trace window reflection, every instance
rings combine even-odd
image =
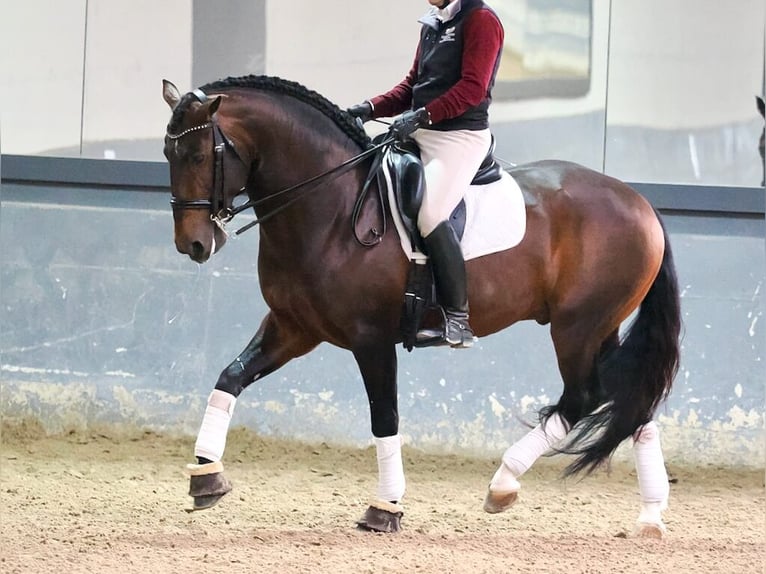
[[[551,158],[573,161],[598,170],[602,169],[603,161],[609,20],[609,0],[493,0],[492,5],[501,17],[506,31],[505,49],[498,74],[491,113],[492,128],[497,137],[498,157],[513,163],[522,163]]]
[[[577,97],[587,93],[590,83],[592,12],[591,0],[499,0],[492,4],[502,21],[505,29],[505,40],[503,54],[497,77],[496,97],[511,99],[546,97]]]

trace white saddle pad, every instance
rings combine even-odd
[[[526,228],[526,211],[523,197],[519,184],[503,169],[501,180],[482,186],[470,186],[464,196],[466,207],[466,224],[461,243],[464,259],[468,260],[514,247],[523,239]],[[397,209],[393,209],[393,218],[400,238],[403,251],[409,259],[424,260],[428,257],[420,252],[414,251]],[[396,206],[388,171],[384,169],[390,206]]]

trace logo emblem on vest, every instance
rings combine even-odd
[[[439,40],[439,43],[451,42],[455,42],[455,26],[447,28]]]

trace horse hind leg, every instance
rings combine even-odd
[[[516,502],[521,486],[518,480],[532,465],[538,458],[563,441],[568,431],[568,426],[564,421],[560,414],[556,413],[544,423],[539,424],[518,441],[506,450],[502,457],[500,465],[490,482],[483,506],[484,511],[492,514],[502,512],[508,509]]]
[[[596,355],[618,343],[617,332],[613,332],[604,342],[592,344],[590,354],[586,345],[581,348],[574,345],[568,346],[563,343],[570,341],[583,341],[582,337],[573,336],[564,338],[562,329],[555,329],[553,333],[561,372],[565,382],[565,388],[558,404],[543,410],[541,414],[541,423],[506,450],[502,457],[501,463],[490,482],[483,508],[487,513],[497,513],[505,511],[513,505],[517,499],[521,486],[518,480],[534,463],[537,459],[547,452],[558,450],[564,442],[573,425],[581,418],[582,413],[594,409],[598,402],[594,398],[591,378]]]
[[[603,432],[604,425],[611,424],[613,433],[616,425],[601,416],[610,414],[611,402],[619,385],[625,383],[631,368],[636,370],[639,359],[631,355],[626,356],[621,346],[619,331],[615,329],[601,345],[592,363],[591,372],[587,373],[586,361],[574,359],[570,361],[559,359],[563,378],[568,383],[557,407],[573,425],[581,424],[573,433],[572,444],[561,447],[561,451],[581,456],[576,463],[567,467],[569,472],[590,471],[607,460],[613,451],[613,443],[589,453],[588,448],[596,442],[591,439]],[[668,507],[669,484],[660,442],[659,427],[651,420],[632,431],[633,450],[641,500],[641,510],[634,529],[634,536],[646,538],[663,538],[666,532],[661,513]],[[562,358],[566,345],[558,344],[557,350]],[[586,447],[581,447],[576,444],[584,438]]]
[[[666,532],[666,527],[662,519],[662,512],[667,509],[669,496],[669,482],[661,446],[659,428],[655,422],[651,421],[639,429],[633,436],[633,450],[641,500],[641,510],[634,531],[634,536],[646,538],[663,538]]]

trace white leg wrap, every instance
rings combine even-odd
[[[546,422],[544,429],[542,425],[537,426],[506,450],[502,457],[503,464],[516,479],[529,469],[535,461],[552,447],[561,442],[567,436],[568,428],[560,414],[556,413]]]
[[[399,502],[405,494],[405,480],[401,452],[401,437],[397,435],[382,438],[374,437],[376,447],[379,477],[377,495],[380,500],[391,502]]]
[[[655,422],[651,421],[639,429],[634,435],[634,456],[642,505],[654,507],[664,510],[667,506],[669,494],[669,484],[661,446],[659,428]]]
[[[215,389],[209,396],[207,406],[195,445],[195,456],[203,457],[212,461],[220,461],[223,456],[229,426],[236,401],[234,395]]]

